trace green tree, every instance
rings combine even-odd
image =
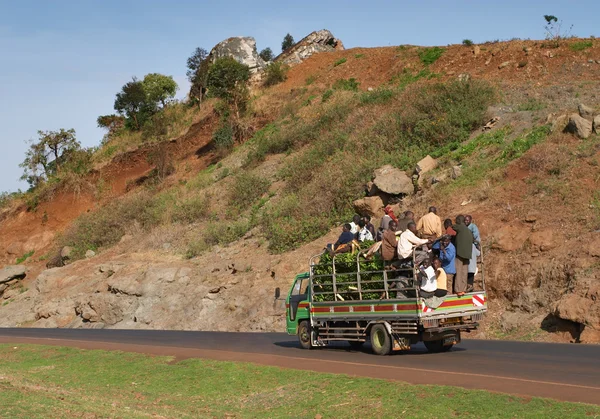
[[[272,61],[274,57],[271,48],[268,47],[260,51],[259,55],[263,60],[267,62]]]
[[[202,66],[202,65],[206,60],[208,56],[208,51],[203,48],[199,47],[194,50],[194,52],[187,60],[187,66],[188,70],[186,72],[189,81],[193,83],[195,78],[198,71]]]
[[[250,77],[250,68],[230,57],[224,57],[216,60],[209,68],[207,78],[207,86],[211,95],[225,100],[233,109],[238,118],[245,109],[249,95],[247,83]]]
[[[125,115],[127,124],[134,129],[139,130],[150,112],[149,111],[146,91],[142,82],[133,77],[131,81],[127,82],[119,93],[117,93],[113,108],[121,115]]]
[[[168,76],[157,73],[150,73],[145,76],[142,82],[146,94],[146,98],[149,104],[157,106],[159,102],[164,109],[168,100],[173,99],[178,88],[177,84],[174,80],[172,76]]]
[[[284,51],[288,49],[294,45],[295,43],[294,39],[291,34],[288,33],[284,38],[281,45],[282,51]]]
[[[117,130],[124,125],[125,119],[122,115],[111,114],[109,115],[102,115],[97,118],[97,123],[98,127],[106,129],[109,133]]]
[[[200,103],[203,99],[206,88],[207,76],[209,64],[208,59],[208,52],[202,48],[196,48],[193,54],[187,60],[187,70],[186,74],[191,84],[189,95],[192,102]]]
[[[80,144],[76,139],[74,129],[65,130],[61,128],[59,131],[38,131],[38,141],[32,141],[25,155],[25,159],[19,166],[24,169],[24,173],[21,179],[26,180],[33,188],[41,182],[59,173],[63,164],[68,163],[69,156],[81,148]]]
[[[97,118],[97,124],[99,128],[107,129],[107,131],[102,140],[102,144],[104,144],[125,125],[125,119],[122,115],[111,114],[109,115],[102,115]]]
[[[265,86],[269,86],[285,81],[287,77],[288,66],[280,62],[272,62],[267,65],[265,72],[265,77],[263,82]]]

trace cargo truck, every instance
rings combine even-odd
[[[325,252],[310,258],[310,271],[296,275],[286,299],[286,313],[287,333],[298,337],[300,345],[306,349],[328,346],[341,341],[348,342],[353,348],[358,348],[368,341],[375,354],[386,355],[394,351],[410,350],[411,346],[423,341],[429,352],[445,352],[461,341],[461,334],[477,329],[487,308],[483,262],[483,251],[478,259],[478,273],[473,285],[474,289],[461,296],[449,294],[442,298],[424,298],[420,291],[420,268],[415,266],[414,259],[406,260],[398,266],[379,260],[366,260],[361,252],[331,256]],[[274,297],[279,298],[281,293],[277,287]]]

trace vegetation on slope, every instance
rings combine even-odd
[[[259,225],[273,252],[286,251],[323,235],[336,223],[351,215],[353,200],[361,196],[363,184],[369,180],[374,169],[384,164],[392,164],[403,169],[409,169],[422,157],[437,150],[457,148],[483,120],[487,107],[495,100],[494,88],[483,82],[434,83],[390,85],[384,89],[362,93],[344,89],[336,90],[329,100],[304,111],[282,117],[257,132],[251,140],[234,152],[246,155],[244,165],[237,172],[221,170],[217,174],[215,166],[198,176],[198,181],[157,194],[145,192],[134,195],[80,218],[64,236],[62,243],[76,248],[78,254],[116,243],[132,224],[147,230],[159,225],[199,223],[201,232],[189,243],[187,255],[191,257],[213,244],[225,244],[240,237],[251,227]],[[290,154],[281,163],[274,177],[265,178],[261,173],[261,164],[270,154]],[[207,202],[218,197],[207,192],[215,187],[227,191],[227,211],[214,210]],[[281,191],[267,193],[273,181],[280,181],[285,185]]]

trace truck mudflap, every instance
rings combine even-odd
[[[409,350],[411,349],[411,345],[410,338],[396,334],[392,334],[392,344],[393,342],[392,349],[394,351],[398,351]]]

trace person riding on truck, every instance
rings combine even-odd
[[[407,226],[407,230],[402,233],[398,242],[398,248],[397,248],[399,259],[405,259],[410,258],[414,250],[415,254],[415,264],[419,265],[426,259],[429,257],[429,252],[417,248],[425,244],[431,243],[431,239],[421,239],[416,236],[417,230],[415,222],[409,222]]]
[[[474,241],[472,232],[469,229],[464,223],[465,219],[464,215],[460,215],[455,218],[456,224],[452,227],[457,233],[455,241],[456,241],[456,257],[455,262],[456,272],[454,280],[454,293],[460,296],[464,295],[467,291],[468,277],[468,268],[472,253],[472,246]]]
[[[382,257],[384,261],[393,261],[396,257],[396,250],[398,246],[398,240],[396,235],[397,221],[391,220],[388,225],[388,229],[384,231],[382,240],[381,251]]]
[[[336,253],[345,253],[347,248],[351,248],[351,244],[354,239],[354,234],[350,232],[351,228],[350,223],[345,223],[342,228],[342,232],[337,241],[333,244],[327,244],[326,250],[332,255]]]
[[[456,255],[456,247],[452,244],[450,235],[444,235],[441,240],[435,243],[432,248],[439,251],[439,258],[443,269],[446,275],[447,279],[448,293],[452,294],[453,289],[454,277],[456,273],[455,259]]]

